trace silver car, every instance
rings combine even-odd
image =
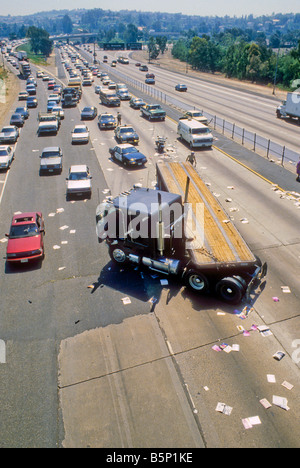
[[[62,151],[60,147],[47,147],[45,148],[44,148],[40,157],[41,158],[40,165],[40,174],[47,172],[47,173],[62,172],[62,161],[63,155]]]
[[[11,126],[6,126],[2,128],[0,135],[0,143],[16,143],[17,140],[19,136],[19,129],[15,126],[9,125]]]

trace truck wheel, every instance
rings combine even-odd
[[[185,283],[188,288],[196,292],[201,293],[205,293],[208,291],[209,287],[209,283],[207,279],[203,274],[193,271],[189,271],[185,277]]]
[[[226,302],[233,304],[237,304],[241,302],[245,292],[244,285],[236,278],[230,277],[226,277],[217,283],[216,287],[216,291],[219,297]]]
[[[109,254],[112,261],[118,264],[124,264],[128,263],[128,260],[124,251],[118,247],[110,247],[109,250]]]

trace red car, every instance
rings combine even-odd
[[[51,89],[53,89],[55,85],[56,84],[54,80],[49,80],[48,83],[48,90]]]
[[[13,216],[10,231],[6,236],[8,237],[7,252],[6,258],[7,262],[13,262],[28,263],[29,261],[43,259],[44,255],[44,244],[43,240],[45,232],[43,216],[41,212],[27,212],[25,213],[17,214]]]

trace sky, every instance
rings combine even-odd
[[[0,15],[25,15],[43,11],[82,8],[88,9],[99,8],[117,11],[122,9],[144,11],[150,11],[174,13],[181,13],[190,15],[211,16],[238,16],[253,14],[254,16],[267,15],[274,13],[300,13],[300,4],[299,0],[230,0],[152,0],[149,2],[144,2],[140,0],[111,0],[108,2],[104,0],[49,0],[14,0],[11,4],[6,0],[0,0]]]

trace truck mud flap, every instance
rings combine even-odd
[[[247,301],[248,300],[249,300],[251,292],[252,289],[256,281],[259,281],[259,284],[262,280],[267,274],[268,267],[266,262],[261,266],[260,266],[256,269],[254,274],[251,280],[248,285],[245,296]]]

